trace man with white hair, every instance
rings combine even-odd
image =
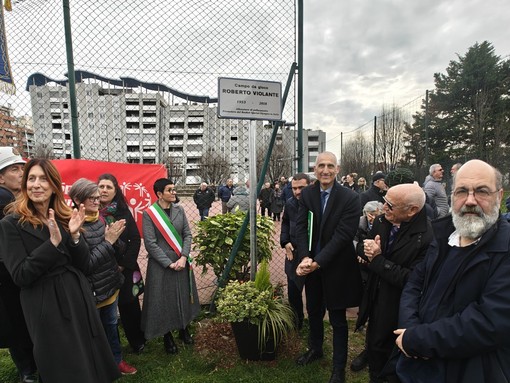
[[[448,199],[445,188],[442,182],[444,174],[444,170],[440,164],[432,164],[429,169],[429,175],[426,179],[423,188],[428,197],[431,204],[436,206],[437,214],[437,218],[445,216],[449,213]]]
[[[433,222],[435,238],[431,244],[424,261],[416,266],[403,291],[400,304],[398,337],[396,343],[402,352],[397,362],[397,373],[401,382],[460,382],[467,383],[510,382],[510,320],[510,224],[500,217],[499,211],[503,193],[501,173],[490,165],[480,160],[471,160],[464,164],[455,175],[452,196],[452,215]]]
[[[369,371],[371,383],[385,382],[387,378],[391,383],[395,381],[394,371],[388,371],[387,376],[383,377],[383,369],[390,357],[393,349],[396,336],[393,332],[398,323],[399,302],[402,291],[410,273],[417,264],[422,261],[433,238],[432,228],[425,209],[425,194],[419,185],[411,183],[406,183],[390,187],[384,197],[383,214],[374,219],[372,228],[364,242],[364,257],[368,263],[369,275],[360,310],[356,327],[359,328],[368,322],[367,335],[366,333]]]

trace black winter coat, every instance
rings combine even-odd
[[[195,192],[193,196],[193,199],[198,209],[203,209],[210,208],[215,199],[215,195],[213,190],[211,188],[207,187],[203,192],[199,187]]]
[[[83,226],[84,230],[83,235],[90,249],[90,257],[88,269],[86,270],[85,274],[91,286],[96,303],[98,304],[113,296],[116,291],[121,287],[124,281],[124,276],[120,271],[115,256],[115,247],[105,240],[105,224],[100,220],[93,222],[85,222]]]
[[[0,348],[7,347],[14,345],[21,345],[28,348],[32,347],[32,343],[27,328],[20,302],[20,288],[15,285],[3,262],[3,257],[0,251]],[[5,188],[0,186],[0,220],[4,217],[3,209],[16,198],[11,191]]]
[[[77,382],[81,383],[102,382],[111,382],[120,376],[96,308],[88,282],[81,270],[88,268],[89,256],[89,248],[82,237],[76,246],[67,232],[58,223],[62,236],[62,241],[57,248],[50,241],[47,227],[34,227],[28,224],[18,224],[19,217],[9,215],[0,221],[0,250],[4,256],[4,262],[15,283],[22,288],[20,298],[29,332],[34,344],[34,356],[43,381],[48,382]]]
[[[298,211],[298,200],[292,196],[286,203],[283,215],[280,238],[280,244],[283,249],[287,243],[291,243],[294,248],[294,256],[292,261],[289,261],[285,255],[285,272],[291,280],[295,280],[303,277],[297,277],[296,272],[297,267],[299,264],[299,259],[297,255],[296,227],[296,223]]]
[[[369,274],[366,290],[360,308],[357,324],[357,328],[369,322],[371,342],[380,346],[382,352],[390,353],[394,346],[396,337],[392,332],[397,328],[400,296],[411,271],[418,263],[422,261],[433,238],[432,226],[426,215],[426,210],[422,209],[410,222],[402,223],[399,231],[390,251],[384,252],[376,257],[368,264]],[[383,214],[375,218],[372,228],[369,233],[368,238],[373,239],[376,235],[380,235],[382,250],[386,247],[392,225]]]
[[[374,185],[372,185],[368,190],[360,194],[359,195],[360,202],[361,208],[361,214],[363,214],[363,209],[366,203],[370,201],[377,201],[383,203],[384,203],[384,201],[383,197],[386,193]]]
[[[116,220],[125,219],[126,221],[126,228],[119,238],[126,245],[124,252],[116,252],[117,260],[118,265],[124,267],[123,274],[125,279],[120,291],[119,300],[119,305],[130,302],[139,298],[133,292],[133,272],[141,272],[137,261],[141,244],[141,238],[135,221],[130,211],[128,210],[122,210],[117,212],[114,216]]]

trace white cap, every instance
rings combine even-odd
[[[0,147],[0,170],[2,170],[7,167],[16,164],[25,164],[26,162],[20,155],[18,151],[14,148],[10,147]]]

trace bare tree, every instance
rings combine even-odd
[[[186,183],[184,177],[184,170],[182,161],[182,157],[173,156],[169,155],[167,161],[168,177],[175,182],[176,186],[180,184],[185,185]]]
[[[33,153],[33,157],[36,158],[55,159],[54,155],[53,150],[51,146],[46,144],[41,144],[37,143],[34,147]]]
[[[390,107],[383,105],[381,115],[377,120],[376,135],[376,151],[379,162],[382,164],[384,172],[396,168],[404,153],[404,132],[408,124],[404,119],[401,109],[394,104]]]
[[[361,131],[357,131],[355,137],[349,140],[343,145],[341,163],[342,174],[357,173],[358,175],[368,177],[372,172],[372,144],[365,137]]]
[[[292,164],[293,158],[292,154],[287,147],[281,144],[276,144],[273,148],[270,158],[268,170],[268,174],[271,182],[276,182],[281,176],[290,177],[292,170]]]
[[[220,185],[222,181],[230,177],[231,171],[231,167],[225,155],[223,155],[213,150],[209,150],[203,154],[200,161],[200,167],[198,173],[202,180],[203,181],[211,185]]]

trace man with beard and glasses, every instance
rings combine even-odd
[[[454,180],[452,196],[452,215],[433,222],[435,239],[431,244],[423,262],[416,266],[402,293],[396,343],[401,352],[397,364],[397,374],[402,382],[460,382],[467,383],[510,382],[510,277],[510,224],[500,217],[499,209],[503,194],[501,172],[481,160],[471,160],[459,169]]]

